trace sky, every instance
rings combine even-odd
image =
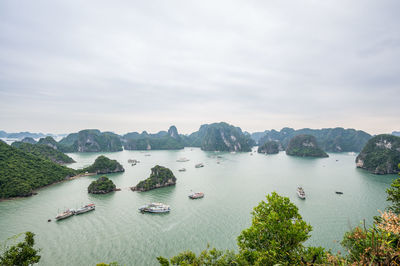
[[[9,132],[27,131],[53,133],[69,133],[88,128],[94,128],[118,133],[167,130],[170,125],[175,125],[180,133],[196,132],[201,124],[224,121],[250,132],[286,127],[301,128],[319,128],[336,127],[353,128],[376,134],[400,130],[400,1],[337,0],[279,1],[193,1],[187,0],[115,1],[1,0],[0,5],[0,129]]]

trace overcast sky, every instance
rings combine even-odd
[[[400,130],[400,1],[333,0],[297,1],[187,1],[70,1],[29,1],[1,0],[0,5],[0,129],[9,132],[25,131],[59,133],[68,133],[87,128],[94,128],[121,133],[146,130],[152,132],[165,130],[174,123],[182,134],[198,130],[200,124],[225,121],[251,132],[285,127],[304,128],[340,127],[361,129],[373,134]]]

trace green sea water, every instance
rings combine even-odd
[[[313,159],[291,157],[282,152],[276,155],[268,155],[244,153],[224,153],[204,152],[197,148],[187,148],[177,151],[126,151],[110,153],[75,153],[69,154],[76,162],[69,167],[78,168],[92,164],[98,155],[103,154],[112,159],[118,160],[126,168],[124,173],[107,175],[122,190],[105,195],[89,195],[86,187],[98,176],[89,176],[53,185],[40,190],[38,195],[28,198],[0,202],[0,242],[20,232],[31,231],[36,234],[36,246],[42,249],[40,265],[93,265],[97,263],[117,261],[122,265],[157,265],[156,256],[170,257],[188,249],[198,252],[210,245],[222,249],[236,249],[236,239],[240,232],[251,224],[251,211],[268,193],[275,191],[290,198],[298,207],[303,218],[313,226],[312,236],[307,244],[320,246],[337,251],[344,232],[357,225],[364,219],[370,224],[374,215],[387,206],[385,190],[396,177],[395,175],[377,176],[355,168],[355,155],[346,153],[331,153],[329,158]],[[129,188],[150,175],[150,169],[158,164],[170,168],[177,178],[177,186],[158,189],[147,192],[132,192]],[[95,211],[55,222],[54,218],[58,212],[66,208],[76,208],[91,202],[96,204]],[[138,207],[151,202],[162,202],[170,205],[172,210],[167,214],[143,214],[138,211]],[[187,195],[192,191],[201,191],[205,193],[204,199],[190,200]],[[298,199],[296,192],[297,186],[303,186],[307,196],[306,200]],[[141,162],[133,167],[127,159],[137,159]],[[189,162],[175,162],[182,157],[189,158]],[[194,168],[196,163],[203,163],[205,168]],[[334,191],[342,191],[344,195],[337,195]],[[187,172],[178,172],[183,166]]]

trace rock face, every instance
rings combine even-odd
[[[101,132],[95,129],[90,129],[86,130],[82,130],[77,133],[73,133],[64,138],[60,141],[58,146],[61,151],[65,152],[107,152],[122,151],[122,146],[120,136],[111,132]]]
[[[174,185],[176,184],[176,178],[170,169],[167,168],[162,166],[157,165],[151,169],[151,173],[150,177],[145,180],[139,182],[136,186],[131,188],[134,191],[146,191],[158,188]]]
[[[33,144],[21,142],[14,142],[11,146],[15,147],[27,153],[29,153],[39,157],[43,159],[49,160],[56,163],[61,164],[66,164],[75,162],[72,158],[48,145],[42,144]]]
[[[103,176],[98,179],[99,180],[94,181],[89,185],[88,189],[88,193],[95,194],[105,194],[116,190],[116,187],[114,183],[109,179],[105,176]]]
[[[255,144],[254,142],[248,134],[244,134],[239,127],[235,127],[224,122],[208,124],[201,126],[198,132],[193,133],[186,138],[186,146],[200,146],[202,150],[209,151],[229,151],[246,152],[251,151],[251,147]]]
[[[110,159],[105,156],[101,155],[102,156],[97,157],[95,161],[92,165],[81,170],[80,171],[82,172],[86,172],[100,174],[105,174],[123,172],[125,171],[122,165],[115,160]]]
[[[394,174],[399,172],[398,165],[400,162],[400,137],[395,136],[386,134],[381,134],[383,135],[378,135],[369,140],[356,159],[356,166],[367,170],[375,174]]]
[[[149,134],[145,131],[140,134],[136,132],[132,132],[127,134],[123,136],[124,146],[125,150],[168,150],[183,149],[184,147],[183,143],[179,134],[175,126],[171,126],[168,131],[161,131],[155,134]]]
[[[58,149],[58,143],[54,140],[55,139],[49,136],[47,136],[47,137],[39,139],[38,144],[46,145],[56,150]]]
[[[369,134],[363,131],[352,129],[346,129],[337,127],[339,128],[312,129],[306,128],[298,130],[295,130],[291,128],[284,128],[279,131],[273,130],[255,133],[252,134],[253,139],[258,139],[258,144],[261,145],[266,142],[271,140],[278,141],[285,150],[291,138],[297,135],[305,134],[314,136],[322,149],[329,152],[360,152],[363,147],[372,136]],[[259,134],[263,134],[262,138]]]
[[[268,141],[258,148],[258,153],[272,154],[276,154],[279,153],[280,147],[279,143],[275,141]]]
[[[323,150],[319,148],[315,137],[310,135],[297,135],[291,139],[288,145],[286,150],[286,154],[289,155],[303,157],[330,157]]]
[[[25,137],[25,138],[21,140],[21,142],[26,143],[32,144],[36,144],[37,143],[33,138],[29,137]]]

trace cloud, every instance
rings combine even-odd
[[[69,132],[87,128],[97,128],[119,132],[166,129],[170,124],[176,124],[179,130],[188,133],[197,129],[202,122],[227,121],[250,131],[261,130],[286,126],[319,128],[333,126],[354,127],[374,133],[389,132],[400,124],[398,100],[400,81],[400,37],[398,30],[400,19],[397,14],[400,7],[399,1],[310,1],[301,2],[283,1],[112,1],[22,1],[1,1],[0,6],[0,120],[4,130],[13,131],[24,130],[58,132]]]

